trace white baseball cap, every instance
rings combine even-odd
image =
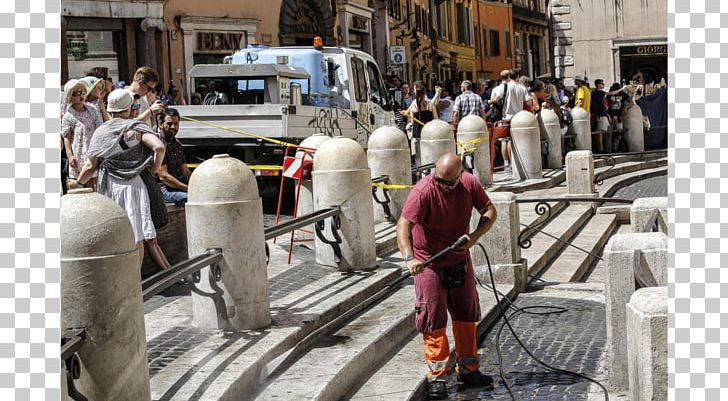
[[[133,104],[134,98],[132,93],[124,89],[116,89],[109,94],[108,101],[107,112],[121,112],[130,108]]]

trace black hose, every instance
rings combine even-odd
[[[499,308],[501,317],[505,320],[500,327],[496,336],[496,350],[498,357],[498,361],[501,378],[512,399],[515,401],[516,399],[504,375],[502,364],[502,356],[500,348],[500,335],[504,327],[507,326],[521,348],[535,361],[548,369],[568,374],[582,378],[594,383],[603,389],[605,397],[605,401],[609,401],[608,391],[601,383],[591,378],[580,373],[554,367],[545,363],[536,357],[522,342],[509,322],[509,318],[512,318],[522,313],[542,315],[565,312],[566,308],[550,306],[533,306],[522,308],[517,308],[514,306],[517,310],[509,316],[507,316],[498,296],[499,292],[494,290],[496,287],[491,266],[488,255],[482,244],[478,243],[484,253],[487,264],[492,287],[496,302]],[[550,312],[530,312],[529,309],[537,309],[544,308],[555,309]]]

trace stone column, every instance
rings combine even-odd
[[[510,192],[492,192],[489,196],[497,211],[497,218],[490,230],[477,241],[487,250],[496,283],[513,283],[520,291],[524,290],[528,280],[528,275],[526,263],[521,256],[521,249],[518,244],[518,236],[520,232],[520,223],[519,208],[516,202],[516,195]],[[480,279],[489,283],[489,279],[485,256],[481,248],[477,245],[470,248],[470,253],[476,273]],[[474,209],[471,221],[471,231],[477,227],[480,214]]]
[[[566,156],[566,169],[567,195],[578,196],[593,196],[595,191],[594,184],[594,166],[592,154],[591,150],[585,150],[581,151],[571,151]]]
[[[340,216],[341,226],[339,230],[341,257],[338,261],[331,245],[326,244],[316,237],[316,260],[319,264],[337,267],[340,271],[371,270],[376,268],[376,254],[373,211],[373,202],[371,192],[371,174],[363,148],[354,140],[342,137],[337,137],[321,144],[316,154],[313,171],[314,203],[315,211],[337,206],[341,207],[342,212]],[[326,219],[324,234],[330,241],[334,238],[330,228],[330,219]]]
[[[667,197],[652,197],[650,198],[637,198],[633,203],[630,210],[630,224],[633,232],[637,233],[644,232],[651,232],[656,223],[659,231],[667,234],[667,207],[668,201]]]
[[[420,150],[421,154],[421,165],[435,163],[443,154],[456,151],[456,145],[454,131],[451,125],[439,119],[435,119],[427,123],[423,128],[421,134]]]
[[[580,107],[576,107],[571,110],[573,121],[568,130],[576,135],[575,144],[577,150],[592,150],[590,112]]]
[[[667,333],[668,325],[667,286],[644,288],[637,290],[632,296],[626,307],[627,321],[627,345],[629,384],[631,396],[631,401],[666,401],[668,380],[667,374],[668,338]]]
[[[475,149],[472,154],[466,158],[472,160],[473,173],[479,180],[481,184],[492,184],[492,173],[490,167],[490,150],[489,135],[485,121],[480,116],[472,115],[468,115],[461,120],[458,125],[457,138],[459,142],[468,144],[458,146],[458,153],[471,149]],[[476,143],[467,143],[472,141]]]
[[[631,152],[639,152],[644,151],[644,125],[643,114],[639,105],[635,104],[628,108],[628,110],[624,118],[624,126],[626,130],[623,136],[628,146],[628,150]]]
[[[75,383],[78,390],[90,400],[151,400],[147,359],[143,305],[140,279],[140,262],[131,224],[125,211],[109,198],[88,189],[70,190],[61,200],[61,331],[73,328],[86,328],[87,339],[78,352],[82,367],[80,378]]]
[[[512,151],[513,163],[513,171],[517,174],[519,178],[528,179],[535,179],[542,178],[542,165],[540,139],[540,131],[537,119],[533,113],[524,110],[516,114],[511,121],[511,132],[513,152]]]
[[[367,158],[371,171],[372,178],[385,175],[389,176],[389,182],[393,184],[403,184],[408,185],[412,183],[412,171],[410,161],[409,145],[406,134],[394,126],[384,126],[375,130],[370,137],[368,143]],[[386,189],[391,200],[388,205],[395,223],[399,219],[401,212],[410,190],[410,188]],[[374,202],[374,223],[387,222],[387,217],[382,204]],[[380,200],[384,200],[383,189],[377,187],[377,195]]]
[[[561,146],[562,138],[559,120],[557,115],[553,110],[547,109],[542,109],[540,115],[543,122],[543,126],[548,138],[548,145],[549,153],[547,157],[547,164],[549,168],[558,169],[563,166],[562,158],[562,150]]]
[[[667,286],[667,236],[662,233],[641,233],[637,234],[617,234],[610,239],[605,248],[604,257],[607,273],[606,292],[607,363],[609,375],[609,389],[619,391],[628,389],[627,358],[627,341],[626,310],[625,306],[634,292],[636,276],[640,275],[652,281],[654,285]]]
[[[202,254],[207,248],[221,248],[224,256],[219,264],[221,278],[219,282],[210,278],[208,267],[201,270],[201,282],[195,285],[203,292],[214,296],[192,293],[193,322],[196,326],[209,329],[230,330],[258,329],[270,325],[271,320],[268,293],[267,268],[265,260],[265,245],[262,204],[254,174],[244,163],[223,153],[203,162],[192,174],[189,184],[188,201],[185,207],[187,220],[188,254],[192,256]],[[220,307],[223,300],[224,308]]]

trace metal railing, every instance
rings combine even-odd
[[[545,216],[542,221],[532,225],[521,223],[520,224],[525,227],[518,235],[518,244],[520,248],[526,249],[531,247],[532,243],[530,238],[538,232],[550,237],[569,246],[573,247],[594,257],[601,259],[601,257],[575,245],[568,241],[563,240],[540,229],[552,220],[552,205],[548,202],[565,202],[567,206],[572,202],[584,202],[600,204],[610,202],[631,204],[634,200],[622,198],[598,197],[569,197],[567,198],[526,198],[516,199],[516,203],[536,203],[534,210],[538,216]]]
[[[65,363],[66,371],[66,378],[68,395],[74,400],[79,401],[88,401],[88,399],[75,388],[75,380],[80,378],[81,374],[81,365],[77,353],[81,347],[87,340],[85,328],[77,328],[75,329],[70,329],[63,333],[61,337],[61,360]]]
[[[389,205],[391,202],[391,197],[389,196],[388,189],[384,187],[380,188],[376,186],[372,186],[372,194],[374,202],[381,205],[384,213],[388,221],[395,222],[395,218],[391,212],[391,209]],[[381,175],[383,176],[376,177],[372,179],[372,184],[378,184],[376,183],[387,184],[391,184],[390,180],[388,175]],[[378,198],[377,193],[381,188],[384,200]]]
[[[186,284],[199,283],[200,279],[200,270],[209,266],[214,270],[219,270],[218,262],[222,259],[223,254],[221,249],[214,248],[207,250],[202,254],[183,261],[176,264],[169,269],[159,272],[142,281],[142,297],[144,302],[158,294],[183,280]],[[216,273],[217,277],[221,273]]]
[[[286,221],[275,226],[269,227],[264,230],[265,238],[266,241],[287,233],[303,228],[315,223],[315,231],[318,238],[326,244],[332,246],[338,264],[341,260],[341,250],[340,245],[342,241],[338,233],[341,226],[341,222],[340,218],[341,210],[340,206],[335,206],[330,208],[324,209]],[[330,218],[331,233],[334,239],[329,241],[325,236],[323,232],[325,228],[325,220]],[[265,245],[266,251],[266,263],[268,263],[270,258],[270,252],[267,241]]]

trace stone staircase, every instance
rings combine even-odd
[[[294,247],[294,263],[285,265],[288,247],[283,238],[273,245],[269,281],[273,323],[271,328],[233,333],[203,331],[191,327],[190,297],[183,297],[150,311],[145,316],[153,400],[424,400],[426,366],[423,359],[421,337],[415,332],[413,311],[414,289],[411,280],[406,280],[387,296],[338,327],[327,327],[334,319],[400,278],[403,270],[395,250],[393,227],[385,224],[376,227],[380,269],[366,273],[346,274],[313,263],[313,251],[303,246]],[[521,251],[528,263],[529,274],[543,281],[603,283],[603,267],[596,258],[565,244],[567,242],[600,256],[610,236],[629,228],[614,213],[596,213],[596,205],[589,202],[552,202],[550,219],[533,211],[535,203],[519,203],[521,223],[535,226],[552,236],[539,232],[529,232],[530,247]],[[602,160],[597,162],[596,174],[605,172],[603,184],[598,187],[599,196],[609,196],[624,186],[648,177],[667,174],[666,158],[658,157],[645,160],[632,156],[622,157],[611,170]],[[489,191],[512,191],[524,198],[564,197],[564,171],[555,171],[547,178],[526,188],[523,183],[495,185]],[[478,324],[479,335],[484,336],[499,319],[499,308],[490,289],[478,286],[482,316]],[[513,300],[518,295],[512,284],[499,284],[497,290]],[[296,347],[310,341],[311,347]]]

